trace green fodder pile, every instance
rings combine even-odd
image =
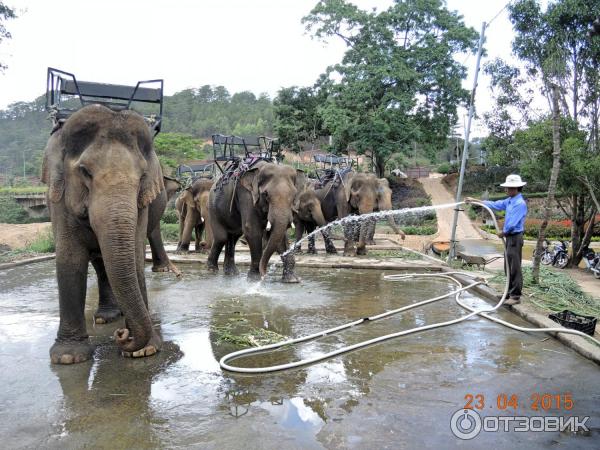
[[[532,295],[528,300],[537,306],[554,312],[558,312],[568,309],[578,314],[597,317],[600,317],[600,300],[589,295],[583,292],[579,286],[568,274],[555,271],[544,267],[540,267],[540,284],[533,284],[532,268],[523,268],[523,286],[526,293]],[[492,282],[504,283],[507,278],[502,274],[492,278]]]
[[[260,328],[249,326],[244,333],[238,333],[234,324],[227,324],[223,326],[215,326],[211,327],[211,331],[215,334],[216,338],[215,344],[227,343],[242,347],[256,347],[280,342],[288,339],[289,338],[276,332]]]

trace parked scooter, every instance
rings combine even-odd
[[[544,252],[541,259],[542,264],[547,265],[553,264],[556,267],[563,269],[567,266],[569,261],[568,248],[569,242],[565,241],[557,241],[554,245],[553,251],[548,250],[548,244],[547,240],[544,244]]]
[[[586,266],[593,274],[595,277],[600,279],[600,254],[596,254],[593,249],[586,247],[584,250],[584,255],[583,259]]]

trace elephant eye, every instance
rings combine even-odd
[[[79,165],[79,169],[83,176],[87,178],[92,178],[92,175],[88,168],[85,165],[81,164]]]

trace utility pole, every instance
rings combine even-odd
[[[465,130],[464,144],[459,179],[456,196],[456,203],[460,202],[462,198],[462,188],[464,180],[464,176],[468,154],[469,137],[474,107],[474,103],[483,46],[485,35],[486,23],[483,21],[480,37],[477,55],[473,86],[470,99],[467,124]],[[456,254],[456,231],[459,213],[461,211],[458,205],[455,208],[454,213],[450,246],[450,250],[448,258],[449,261],[453,260]]]

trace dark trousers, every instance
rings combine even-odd
[[[511,235],[506,235],[506,257],[510,273],[510,281],[508,293],[510,297],[520,297],[522,293],[522,288],[523,282],[521,266],[522,259],[523,233]]]

